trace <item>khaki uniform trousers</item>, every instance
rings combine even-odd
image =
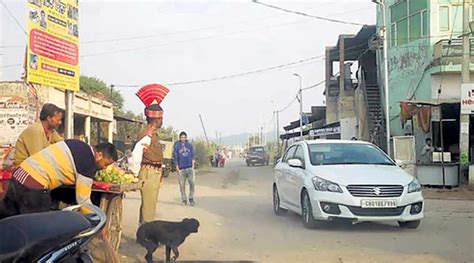
[[[140,191],[141,195],[141,202],[139,224],[141,224],[155,220],[156,209],[160,187],[162,183],[162,169],[149,166],[142,166],[139,173],[139,180],[144,182],[143,187]]]

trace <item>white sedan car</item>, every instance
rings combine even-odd
[[[304,141],[293,144],[286,152],[274,170],[273,197],[274,212],[278,215],[285,214],[288,209],[302,216],[304,226],[311,228],[317,227],[318,222],[342,219],[354,222],[373,221],[397,221],[401,227],[412,228],[417,228],[423,216],[424,202],[419,182],[395,164],[393,160],[375,145],[366,142],[356,141],[328,140]]]

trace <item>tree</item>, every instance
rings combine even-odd
[[[114,108],[114,113],[120,113],[123,109],[124,100],[120,92],[107,85],[104,81],[99,79],[95,77],[90,77],[81,75],[80,78],[80,90],[94,97],[108,101],[112,103]]]
[[[202,139],[192,140],[192,142],[195,152],[195,160],[198,162],[199,166],[208,166],[210,163],[210,156],[214,156],[215,153],[217,148],[217,145],[213,143],[207,143],[207,141]]]

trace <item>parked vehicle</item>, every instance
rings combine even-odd
[[[76,205],[57,211],[19,215],[6,218],[0,221],[0,262],[38,262],[42,263],[49,262],[53,263],[58,262],[93,262],[92,258],[85,249],[86,244],[99,234],[106,222],[106,217],[100,208],[92,205],[86,205],[93,212],[89,214],[82,214],[75,211],[82,206]]]
[[[304,226],[311,228],[317,227],[322,220],[327,221],[341,219],[348,220],[352,222],[373,221],[398,221],[400,227],[411,228],[417,228],[423,216],[424,200],[421,191],[421,186],[418,181],[395,164],[395,162],[376,146],[367,142],[357,141],[327,140],[323,141],[305,141],[296,143],[289,148],[274,169],[273,200],[274,213],[281,215],[290,210],[302,216]]]
[[[258,164],[264,165],[268,165],[269,163],[269,154],[265,148],[266,147],[260,146],[253,146],[249,148],[249,149],[246,156],[246,162],[247,166]]]

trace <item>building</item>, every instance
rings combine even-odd
[[[5,81],[0,83],[0,124],[0,145],[5,145],[14,144],[20,133],[29,125],[38,120],[41,107],[45,103],[52,103],[65,110],[65,95],[64,91],[55,88],[38,85],[28,85],[21,81]],[[112,142],[113,137],[114,119],[112,104],[108,102],[94,98],[81,92],[76,92],[74,99],[74,137],[85,141],[89,143],[98,143],[91,141],[91,129],[96,128],[98,138],[106,138],[105,140]]]
[[[362,27],[356,35],[340,35],[335,46],[326,46],[326,87],[325,91],[326,101],[326,126],[322,127],[322,132],[330,133],[325,138],[346,140],[355,138],[373,142],[382,148],[386,147],[385,138],[384,121],[381,100],[381,92],[377,74],[376,55],[375,48],[371,43],[375,41],[376,27],[372,25]]]
[[[460,156],[460,126],[461,76],[461,65],[463,49],[461,36],[463,32],[463,0],[385,0],[385,5],[387,17],[388,41],[389,109],[391,136],[413,135],[415,139],[416,161],[420,162],[420,153],[426,138],[432,138],[435,146],[441,148],[445,152],[450,152],[453,162],[468,161],[468,156]],[[379,83],[383,83],[383,54],[380,49],[377,58]],[[382,17],[382,6],[377,7],[377,27],[381,28],[383,24]],[[474,61],[470,57],[470,70],[474,67]],[[473,11],[472,4],[469,16],[472,21]],[[472,130],[472,125],[467,125],[466,130]],[[471,72],[471,80],[474,77]],[[471,138],[471,146],[474,143]],[[470,54],[472,54],[472,43]]]

